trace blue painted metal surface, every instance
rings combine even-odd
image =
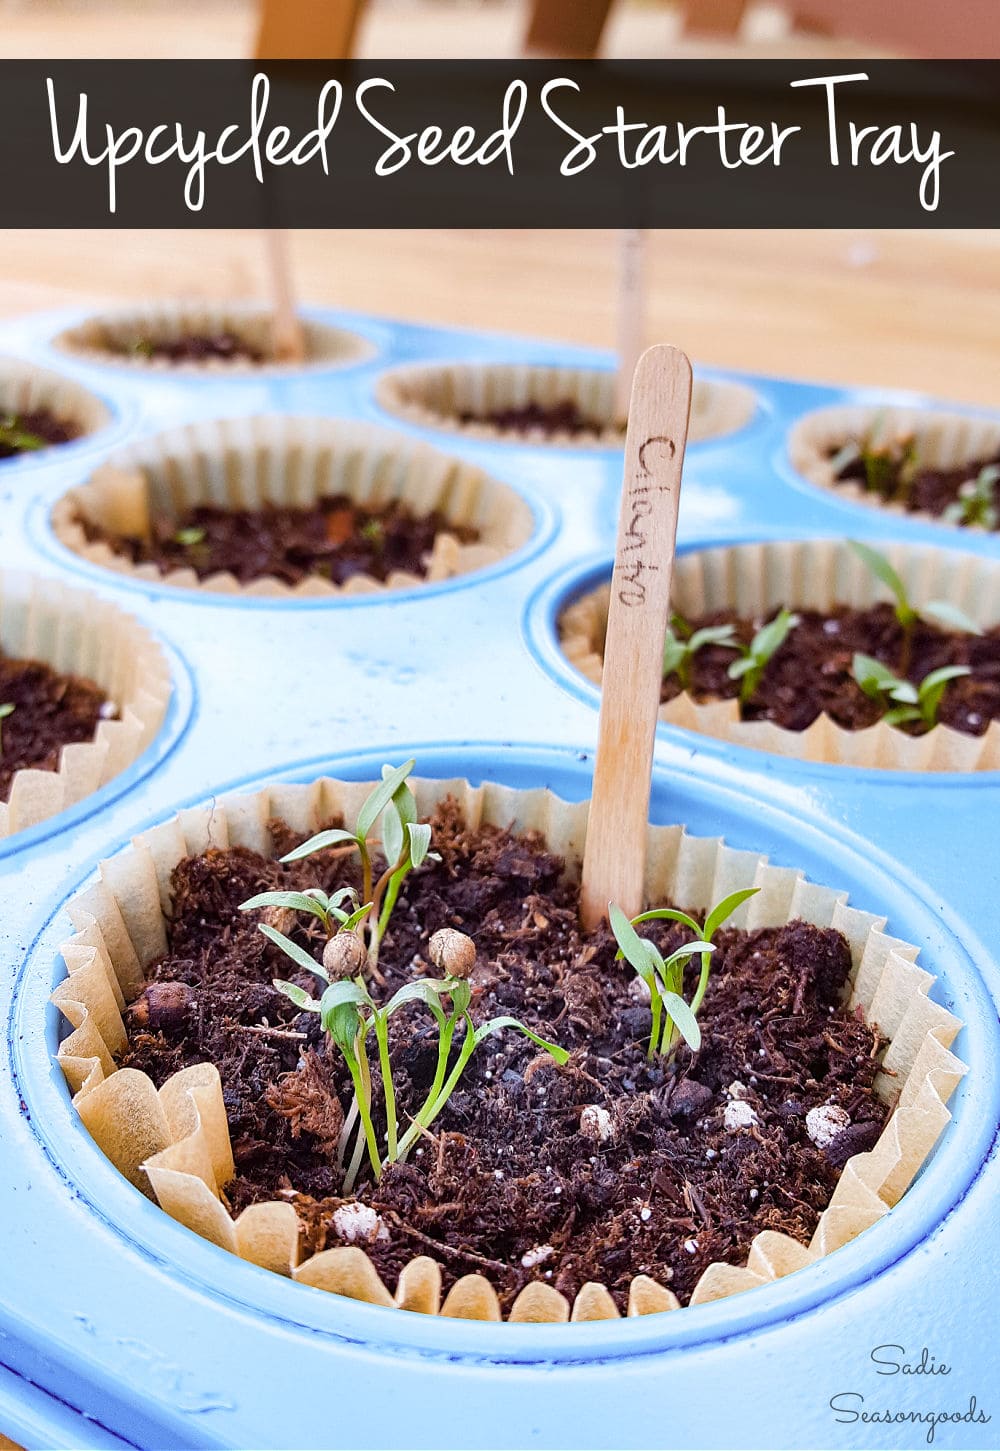
[[[356,367],[261,379],[177,379],[69,363],[47,341],[76,317],[31,318],[2,328],[0,348],[71,373],[111,402],[113,425],[86,449],[56,451],[29,469],[0,463],[0,562],[87,584],[141,617],[169,646],[176,698],[162,736],[128,773],[66,815],[0,845],[0,1012],[8,1030],[0,1077],[0,1426],[30,1447],[616,1447],[896,1447],[923,1444],[928,1426],[838,1421],[830,1397],[859,1392],[866,1411],[965,1411],[974,1393],[993,1422],[939,1425],[936,1446],[996,1447],[1000,1420],[994,1328],[1000,1281],[995,1140],[1000,1109],[997,810],[1000,774],[922,777],[799,764],[661,726],[655,751],[653,813],[793,865],[889,917],[889,930],[921,945],[921,961],[940,977],[936,995],[968,1024],[956,1046],[972,1069],[953,1101],[955,1120],[910,1192],[884,1221],[819,1265],[751,1294],[673,1315],[569,1327],[482,1325],[409,1316],[327,1296],[238,1262],[174,1224],[113,1173],[77,1122],[52,1057],[59,1029],[46,997],[62,971],[54,950],[70,929],[62,906],[96,865],[145,825],[228,787],[321,775],[372,776],[381,762],[416,754],[420,773],[548,786],[573,799],[589,794],[597,694],[562,663],[552,635],[558,604],[609,570],[621,475],[617,451],[492,445],[392,423],[371,401],[378,371],[408,359],[516,360],[609,366],[608,357],[565,347],[316,314],[366,333],[378,355]],[[537,523],[530,546],[500,568],[437,588],[351,602],[272,602],[203,596],[116,578],[69,555],[48,532],[49,506],[114,441],[194,419],[267,411],[371,417],[472,459],[530,499]],[[843,534],[931,541],[986,554],[1000,552],[999,539],[881,515],[798,480],[783,454],[787,426],[805,411],[837,401],[921,401],[912,398],[746,377],[759,398],[755,417],[738,435],[689,447],[679,537],[682,548],[759,538]],[[917,1361],[922,1347],[951,1368],[948,1376],[877,1376],[870,1350],[891,1342]]]

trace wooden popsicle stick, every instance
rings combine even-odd
[[[305,360],[305,338],[301,322],[297,314],[289,261],[287,233],[280,229],[268,229],[263,232],[266,249],[272,305],[272,346],[275,358],[285,362],[300,363]]]
[[[615,381],[615,421],[621,425],[626,424],[636,365],[643,350],[646,309],[645,292],[645,265],[646,243],[645,232],[639,229],[626,229],[619,233],[617,336],[618,366]]]
[[[687,355],[670,345],[656,345],[639,358],[632,387],[625,447],[623,492],[611,589],[593,790],[583,863],[580,910],[584,928],[596,927],[613,900],[630,918],[641,911],[652,759],[662,677],[663,647],[670,609],[670,590],[682,471],[691,399],[692,375]]]

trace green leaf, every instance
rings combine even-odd
[[[440,1007],[440,1001],[443,996],[449,996],[451,991],[450,980],[422,978],[404,984],[392,997],[382,1010],[385,1015],[389,1016],[407,1003],[419,1001],[433,1008]]]
[[[697,1020],[686,1001],[677,993],[667,992],[662,995],[664,1010],[693,1052],[697,1052],[701,1045],[701,1032]]]
[[[876,658],[857,651],[852,658],[852,674],[863,691],[872,698],[877,698],[882,692],[890,692],[904,684],[889,667]]]
[[[10,703],[7,703],[0,705],[0,720],[9,717],[15,710],[15,705]]]
[[[273,986],[302,1010],[320,1012],[320,1002],[312,997],[303,989],[285,980],[273,979]]]
[[[932,601],[923,607],[923,614],[968,634],[980,636],[984,633],[980,626],[963,611],[958,607],[946,601]]]
[[[849,546],[875,576],[890,589],[897,601],[897,617],[903,626],[912,623],[917,617],[917,613],[910,604],[903,581],[886,557],[870,546],[858,540],[848,540]]]
[[[703,940],[678,947],[661,965],[658,974],[667,993],[679,989],[683,983],[683,964],[688,958],[709,954],[715,951],[714,945]]]
[[[410,859],[414,868],[420,867],[427,857],[431,842],[431,828],[429,824],[423,824],[408,822],[406,827],[409,838],[409,851]]]
[[[350,915],[345,917],[341,927],[341,931],[353,931],[357,929],[368,915],[373,904],[369,902],[358,907],[355,912]]]
[[[706,919],[703,936],[710,942],[715,933],[739,907],[743,903],[758,893],[760,889],[756,888],[741,889],[723,898],[709,913]]]
[[[365,990],[352,980],[341,980],[327,987],[320,1004],[322,1026],[349,1060],[354,1058],[354,1045],[362,1025],[357,1006],[371,1003],[371,999]]]
[[[758,661],[751,655],[746,655],[732,662],[727,669],[727,677],[737,681],[758,667]]]
[[[399,865],[404,852],[405,840],[402,820],[394,802],[390,800],[385,806],[382,815],[382,848],[388,867],[393,868]]]
[[[609,924],[624,957],[643,979],[648,981],[651,975],[657,971],[662,959],[651,943],[639,937],[630,921],[621,909],[615,903],[609,903],[608,914]]]
[[[244,912],[267,907],[277,907],[312,914],[325,924],[329,921],[329,912],[325,899],[322,901],[308,893],[289,891],[273,891],[259,894],[240,904],[239,910]]]
[[[643,922],[651,920],[670,920],[689,927],[700,939],[704,934],[701,925],[688,915],[676,909],[662,908],[660,909],[653,909],[640,914],[632,921],[632,925],[636,926]]]
[[[913,722],[924,720],[922,711],[916,706],[903,705],[887,711],[882,718],[883,723],[889,726],[894,727]]]
[[[767,664],[785,640],[790,632],[799,622],[799,617],[782,607],[774,619],[760,629],[754,636],[750,646],[750,654],[757,663]]]
[[[411,759],[398,768],[390,770],[377,787],[371,792],[362,805],[356,821],[356,837],[360,840],[365,840],[385,807],[415,767],[415,759]]]
[[[734,627],[730,624],[711,627],[704,627],[693,634],[688,645],[688,650],[692,655],[696,653],[702,648],[709,645],[731,646],[738,649],[738,643],[735,637]]]
[[[324,968],[301,947],[278,930],[265,923],[258,923],[258,927],[262,934],[277,945],[287,956],[299,966],[324,980],[329,982],[328,976]]]
[[[404,826],[416,822],[418,816],[416,799],[409,787],[404,783],[397,791],[392,799]]]
[[[357,837],[350,831],[340,828],[335,828],[322,831],[279,859],[284,863],[293,862],[333,846],[348,842],[357,843]]]
[[[928,725],[936,724],[938,710],[947,685],[950,681],[971,674],[970,667],[959,665],[943,667],[929,673],[921,682],[918,688],[918,704],[921,716]]]
[[[662,672],[665,678],[676,672],[687,656],[688,650],[687,646],[676,638],[673,634],[668,632],[664,644]]]
[[[474,1039],[477,1046],[487,1038],[507,1028],[514,1029],[548,1052],[558,1064],[563,1065],[570,1059],[568,1051],[536,1034],[515,1018],[508,1016],[501,1016],[484,1023],[475,1029]]]

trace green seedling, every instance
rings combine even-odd
[[[317,1012],[330,1042],[344,1057],[355,1095],[341,1141],[339,1168],[344,1166],[351,1124],[360,1119],[360,1128],[344,1181],[344,1194],[352,1190],[366,1150],[376,1181],[389,1164],[404,1161],[411,1147],[443,1110],[477,1047],[490,1036],[510,1027],[520,1032],[562,1064],[569,1060],[567,1051],[539,1036],[511,1016],[498,1017],[476,1027],[470,1018],[471,989],[467,978],[475,959],[475,945],[463,934],[444,929],[431,938],[430,955],[445,975],[440,979],[422,978],[406,983],[382,1006],[374,1000],[359,972],[365,958],[364,945],[354,932],[346,928],[328,943],[322,966],[287,938],[279,943],[297,965],[316,975],[327,985],[319,1001],[293,983],[275,978],[273,985],[302,1011]],[[389,1019],[401,1008],[417,1001],[429,1009],[438,1028],[437,1066],[429,1091],[406,1131],[400,1136],[388,1036]],[[367,1048],[369,1032],[375,1037],[384,1096],[386,1154],[381,1154],[372,1111],[371,1073]],[[447,1069],[456,1027],[465,1025],[464,1040],[453,1068]]]
[[[709,645],[718,645],[736,649],[740,648],[732,624],[707,627],[694,631],[680,615],[673,614],[665,639],[663,657],[663,674],[665,678],[675,673],[683,690],[689,691],[691,687],[691,671],[694,658],[701,649]]]
[[[360,535],[376,549],[380,549],[384,542],[384,524],[377,518],[371,518],[361,527]]]
[[[615,903],[609,903],[608,921],[619,947],[617,960],[626,959],[649,989],[652,1020],[647,1059],[651,1061],[658,1052],[669,1059],[683,1039],[694,1053],[701,1047],[701,1033],[697,1019],[709,982],[715,934],[742,904],[756,894],[759,888],[748,888],[731,893],[711,909],[702,924],[684,912],[671,908],[652,909],[630,920]],[[694,933],[695,941],[680,946],[665,960],[653,943],[636,932],[636,927],[650,920],[669,920],[685,926]],[[697,956],[701,958],[699,979],[689,1004],[683,996],[684,967],[689,959]]]
[[[799,622],[800,617],[783,607],[771,621],[758,630],[748,646],[737,644],[742,656],[730,665],[727,673],[730,679],[740,681],[740,704],[746,705],[757,690],[767,665],[793,629]]]
[[[186,549],[198,546],[204,543],[206,538],[206,530],[202,527],[188,527],[177,530],[174,536],[174,541]]]
[[[948,682],[971,673],[968,666],[948,666],[932,671],[917,685],[906,679],[902,679],[876,658],[857,652],[852,661],[853,676],[864,693],[885,707],[884,722],[892,727],[917,722],[931,729],[936,725],[939,708]]]
[[[0,420],[0,445],[16,452],[28,452],[40,450],[46,447],[46,442],[42,437],[24,430],[19,425],[17,415],[8,415]]]
[[[417,822],[416,800],[405,783],[416,763],[412,759],[396,769],[383,765],[381,782],[364,801],[358,813],[354,830],[339,828],[322,831],[281,859],[286,863],[296,861],[332,847],[345,846],[355,848],[360,855],[363,881],[359,902],[365,904],[359,922],[366,934],[368,973],[379,980],[378,961],[379,949],[402,885],[409,873],[422,865],[429,855],[431,833],[429,825]],[[375,878],[368,838],[381,819],[381,847],[386,866],[380,876]],[[314,908],[297,906],[293,910],[311,911],[316,915]],[[338,931],[344,924],[335,919]]]
[[[950,522],[968,526],[978,526],[988,530],[995,530],[1000,524],[1000,513],[996,501],[996,486],[1000,479],[1000,465],[990,464],[983,467],[976,478],[964,482],[959,489],[959,498],[947,507],[943,517]]]
[[[15,709],[15,705],[10,703],[0,704],[0,760],[3,755],[2,740],[2,722],[12,714]]]
[[[895,598],[895,615],[904,633],[904,642],[908,645],[914,627],[922,617],[928,617],[963,632],[978,635],[982,634],[980,627],[958,607],[946,601],[930,601],[919,609],[910,601],[903,580],[884,555],[861,541],[849,540],[849,546],[875,576],[890,589]]]

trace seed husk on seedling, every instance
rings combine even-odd
[[[742,656],[730,665],[727,672],[730,679],[740,681],[740,704],[746,705],[756,692],[768,663],[787,638],[792,629],[798,625],[800,617],[783,607],[774,618],[757,631],[748,646],[737,644]]]
[[[617,958],[627,960],[649,989],[652,1019],[647,1059],[651,1061],[658,1052],[668,1059],[676,1052],[682,1039],[694,1053],[700,1049],[701,1034],[697,1019],[709,982],[715,934],[741,905],[757,893],[758,888],[748,888],[730,894],[711,909],[702,924],[678,909],[668,908],[651,909],[630,920],[615,903],[608,903],[608,921],[619,947]],[[678,947],[665,961],[654,943],[636,933],[636,926],[650,920],[669,920],[687,927],[695,934],[695,941]],[[699,979],[690,1003],[683,996],[683,977],[685,963],[695,955],[701,958]]]
[[[852,658],[852,674],[863,692],[886,707],[883,721],[892,727],[916,722],[932,729],[937,723],[938,713],[948,682],[972,674],[969,667],[960,665],[943,667],[931,672],[917,685],[906,679],[902,679],[881,661],[871,656],[858,652]]]
[[[3,752],[2,741],[2,722],[12,714],[15,709],[15,705],[11,703],[0,704],[0,759],[2,759]]]

